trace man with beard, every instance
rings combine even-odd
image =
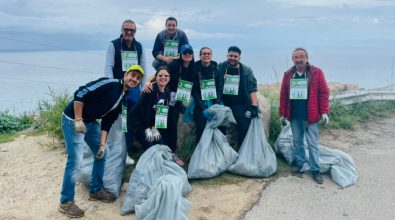
[[[162,66],[165,66],[171,62],[175,58],[179,58],[179,51],[182,45],[189,44],[188,38],[183,30],[177,29],[177,20],[173,17],[167,18],[165,23],[166,29],[158,33],[157,37],[156,37],[153,49],[152,54],[154,58],[152,66],[157,70]]]
[[[236,46],[232,46],[228,48],[227,61],[223,62],[218,65],[219,73],[219,78],[221,88],[218,90],[222,91],[222,100],[225,106],[230,107],[237,123],[238,141],[238,145],[241,145],[245,137],[249,127],[251,119],[258,116],[257,97],[257,82],[255,77],[251,68],[241,63],[240,62],[241,50]],[[245,116],[247,111],[251,113],[249,117]]]
[[[320,174],[319,159],[318,124],[321,118],[326,125],[329,121],[328,115],[329,111],[329,89],[324,76],[323,71],[319,68],[309,64],[307,51],[303,48],[296,48],[292,54],[292,59],[294,66],[287,70],[283,76],[280,94],[280,107],[279,105],[280,120],[283,125],[290,123],[293,136],[294,152],[296,165],[293,169],[293,173],[301,177],[301,169],[305,162],[304,138],[306,138],[307,145],[309,152],[309,158],[308,163],[314,181],[319,184],[323,184],[323,180]]]

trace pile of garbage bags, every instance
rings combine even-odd
[[[342,187],[346,187],[356,183],[358,177],[358,173],[354,162],[352,157],[348,154],[340,150],[336,149],[331,149],[321,145],[319,145],[319,160],[320,172],[323,173],[329,172],[330,175],[333,181]],[[293,155],[294,149],[293,143],[292,132],[289,125],[283,128],[275,144],[275,151],[284,158],[286,162],[290,165],[294,164],[294,159]],[[307,147],[306,140],[304,140],[305,152],[305,157],[307,162],[309,156]],[[310,166],[306,162],[303,166],[301,170],[303,172],[310,170]]]

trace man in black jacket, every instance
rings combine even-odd
[[[87,144],[95,156],[92,172],[92,177],[90,187],[89,200],[100,200],[104,202],[114,202],[116,197],[103,189],[103,178],[105,161],[104,152],[99,151],[106,145],[107,135],[113,123],[121,112],[123,96],[127,93],[128,89],[138,86],[144,73],[143,69],[138,65],[134,65],[130,67],[121,80],[117,79],[101,78],[97,80],[80,87],[74,94],[74,100],[68,104],[63,113],[61,119],[66,148],[68,153],[62,187],[59,210],[70,217],[82,217],[85,213],[74,202],[76,175],[78,171],[79,165],[83,158],[83,144]],[[101,124],[96,120],[101,119]]]
[[[241,145],[247,133],[251,119],[258,116],[257,97],[257,82],[255,77],[251,68],[241,63],[240,60],[241,50],[236,46],[232,46],[228,48],[227,61],[223,62],[218,65],[219,72],[220,90],[223,91],[222,100],[225,105],[226,106],[230,107],[237,123],[238,139],[238,145]],[[248,111],[251,113],[249,118],[244,114]]]

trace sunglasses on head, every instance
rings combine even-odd
[[[134,29],[124,28],[123,31],[125,33],[132,32],[130,33],[134,33],[137,31]]]

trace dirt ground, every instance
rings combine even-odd
[[[14,142],[0,144],[0,219],[68,219],[65,215],[57,211],[66,158],[65,151],[61,148],[50,150],[42,145],[51,141],[47,136],[29,136],[21,135]],[[192,182],[193,191],[186,198],[192,202],[192,208],[188,217],[193,220],[224,219],[236,219],[250,209],[257,200],[268,179],[244,179],[228,184],[206,184],[202,181]],[[135,215],[120,216],[119,211],[126,192],[122,192],[121,197],[115,203],[109,204],[88,200],[88,190],[80,183],[76,188],[76,200],[78,205],[85,210],[85,219],[136,219]]]

